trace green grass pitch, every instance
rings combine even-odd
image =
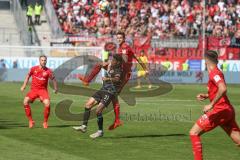
[[[80,122],[64,121],[58,118],[54,111],[55,105],[60,101],[66,98],[74,100],[71,110],[74,113],[78,113],[83,110],[84,104],[88,97],[80,96],[75,96],[59,94],[55,95],[51,93],[51,114],[49,122],[49,129],[42,129],[43,113],[43,107],[39,101],[35,102],[32,106],[33,117],[36,122],[36,127],[29,130],[22,104],[23,98],[27,91],[20,93],[20,83],[1,83],[0,85],[0,160],[24,160],[28,159],[33,160],[155,160],[192,160],[193,158],[188,134],[189,130],[195,121],[201,114],[201,107],[207,102],[199,103],[194,99],[197,93],[206,91],[206,86],[202,85],[174,85],[174,89],[170,93],[156,97],[146,98],[138,98],[136,106],[129,106],[121,100],[121,106],[122,118],[125,124],[113,131],[108,131],[107,127],[112,123],[114,116],[113,112],[104,115],[104,121],[105,133],[104,137],[94,140],[90,139],[89,135],[97,130],[96,119],[89,121],[89,128],[88,132],[84,134],[74,131],[72,127]],[[223,131],[220,127],[213,131],[202,136],[204,159],[209,160],[239,160],[240,155],[240,151]],[[237,120],[240,124],[240,86],[236,85],[228,85],[228,95],[236,110]],[[150,116],[156,114],[156,119]]]

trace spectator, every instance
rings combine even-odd
[[[1,58],[0,63],[0,69],[6,69],[6,65],[3,58],[2,60]]]
[[[36,3],[34,8],[35,18],[35,24],[40,25],[40,18],[42,10],[42,5],[37,2]]]
[[[13,64],[13,68],[18,68],[18,60],[14,60]]]
[[[3,58],[2,60],[1,58],[0,63],[0,81],[4,81],[5,80],[7,75],[6,74],[6,70],[7,72],[6,67],[6,65]]]
[[[202,35],[203,19],[203,7],[206,7],[205,20],[205,29],[207,34],[218,36],[230,36],[234,34],[238,26],[240,27],[239,23],[240,13],[240,2],[236,2],[235,0],[212,0],[206,1],[206,6],[203,6],[203,0],[171,0],[167,1],[153,0],[154,1],[146,0],[120,0],[119,9],[119,16],[117,13],[118,0],[88,0],[90,1],[82,0],[51,0],[55,9],[61,25],[64,31],[71,34],[81,34],[88,35],[92,34],[100,36],[112,35],[118,29],[123,31],[132,36],[139,34],[146,34],[146,32],[152,32],[152,35],[156,37],[164,38],[176,36],[185,37],[192,37]]]
[[[188,62],[188,60],[186,60],[182,65],[182,71],[188,71],[190,68]]]
[[[221,68],[223,72],[227,72],[228,70],[229,65],[226,61],[225,59],[221,65]]]
[[[34,10],[32,5],[30,3],[27,8],[27,21],[29,26],[31,26],[33,23],[32,18]]]

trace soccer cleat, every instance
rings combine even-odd
[[[46,129],[48,128],[48,123],[47,122],[43,122],[43,128]]]
[[[82,80],[82,84],[85,86],[89,86],[89,83],[85,81],[85,79],[83,75],[79,75],[78,78],[81,82]]]
[[[119,120],[117,121],[115,121],[113,125],[112,123],[111,127],[110,125],[108,129],[111,130],[112,130],[124,124],[123,123],[123,122]]]
[[[35,121],[29,121],[29,128],[33,128],[35,124]]]
[[[80,126],[76,126],[72,128],[77,131],[82,131],[80,132],[85,133],[87,130],[87,126],[86,125],[82,125]]]
[[[98,130],[97,132],[90,135],[90,138],[94,139],[100,137],[102,137],[104,134],[102,130]]]

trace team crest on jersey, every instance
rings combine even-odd
[[[122,49],[122,54],[127,54],[127,50],[126,49]]]
[[[47,76],[47,72],[43,72],[43,77],[46,77]]]
[[[214,79],[216,83],[221,80],[220,76],[219,75],[215,75],[214,78]]]

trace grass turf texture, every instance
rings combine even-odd
[[[140,160],[144,159],[183,160],[189,160],[193,159],[188,133],[195,120],[201,115],[201,108],[205,103],[199,103],[194,99],[197,93],[206,91],[206,87],[202,85],[174,85],[174,89],[168,94],[156,97],[137,99],[137,105],[133,107],[127,105],[121,101],[121,107],[122,117],[125,125],[113,131],[107,131],[107,127],[112,123],[114,115],[113,112],[104,115],[104,121],[105,133],[104,137],[94,140],[90,139],[89,135],[97,130],[96,119],[89,121],[89,129],[87,133],[83,134],[79,132],[73,131],[72,126],[80,123],[63,121],[56,116],[54,112],[55,105],[60,101],[67,98],[74,100],[71,110],[74,113],[78,113],[83,110],[84,103],[89,97],[65,95],[61,94],[55,95],[50,91],[51,95],[51,114],[49,122],[49,128],[46,130],[42,128],[43,114],[43,107],[37,100],[32,106],[33,117],[36,122],[36,128],[29,129],[22,105],[23,98],[26,93],[20,93],[20,83],[0,83],[0,159],[3,160],[9,159],[10,160],[31,159],[38,160],[93,160],[97,159],[112,160]],[[208,160],[238,160],[240,156],[240,151],[232,142],[229,137],[225,134],[221,128],[218,128],[213,131],[202,136],[204,151],[204,158]],[[237,120],[240,124],[239,90],[239,86],[233,85],[228,86],[228,95],[236,110]]]

